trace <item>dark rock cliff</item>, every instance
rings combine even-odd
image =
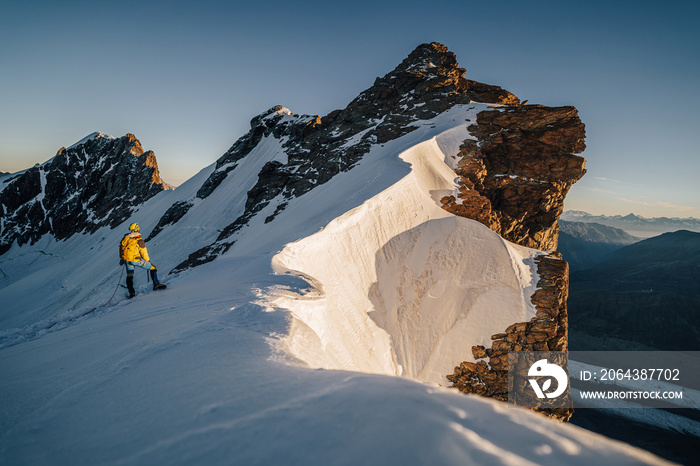
[[[65,239],[79,232],[92,233],[104,226],[115,227],[129,218],[135,208],[169,186],[161,180],[155,156],[152,151],[144,151],[139,141],[131,133],[116,139],[99,133],[68,149],[62,148],[50,161],[14,175],[4,177],[0,183],[0,226],[0,254],[5,253],[15,241],[21,246],[26,243],[33,243],[46,234],[51,234],[57,239]]]
[[[477,220],[516,244],[547,251],[556,250],[558,241],[558,220],[563,211],[563,201],[571,186],[585,174],[585,159],[573,154],[584,150],[585,129],[574,107],[547,107],[540,105],[509,105],[477,114],[477,122],[468,128],[476,140],[463,141],[458,158],[459,194],[442,198],[443,208],[457,215]],[[472,351],[477,363],[463,361],[448,378],[461,392],[478,394],[506,401],[508,389],[508,351],[568,351],[568,321],[567,302],[569,287],[568,265],[558,252],[539,256],[536,262],[540,280],[537,291],[531,298],[538,314],[528,322],[515,323],[492,337],[492,347],[474,346]],[[573,409],[543,409],[544,414],[563,421],[570,419]]]

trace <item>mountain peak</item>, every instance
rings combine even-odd
[[[450,52],[445,45],[435,42],[420,45],[409,54],[407,58],[402,61],[391,74],[408,73],[420,76],[432,76],[448,74],[454,76],[459,80],[461,79],[466,91],[466,81],[464,78],[465,69],[459,67],[454,53]]]
[[[251,130],[263,124],[266,126],[272,126],[285,116],[291,116],[292,112],[287,108],[281,105],[277,105],[259,114],[250,120]]]
[[[94,132],[67,148],[61,148],[53,159],[25,171],[8,180],[0,191],[0,202],[4,207],[0,217],[3,227],[0,233],[0,254],[7,252],[16,240],[18,247],[28,242],[34,243],[46,234],[51,234],[57,239],[65,239],[79,232],[93,233],[100,228],[106,226],[114,228],[127,219],[137,207],[161,191],[170,187],[160,178],[155,153],[144,150],[136,136],[130,133],[118,139],[100,132]]]
[[[115,139],[113,136],[97,131],[86,136],[80,140],[68,147],[67,149],[71,149],[79,146],[93,139],[99,139],[103,138],[110,139]]]
[[[523,106],[517,97],[502,88],[466,79],[455,55],[442,44],[433,42],[419,45],[388,74],[378,78],[343,109],[334,110],[323,117],[293,114],[283,106],[274,106],[251,119],[251,130],[236,141],[216,163],[215,169],[197,191],[196,198],[207,199],[264,139],[270,144],[278,144],[278,155],[263,164],[252,188],[247,188],[244,212],[223,229],[215,242],[193,253],[171,272],[177,272],[212,260],[236,241],[232,237],[249,223],[254,216],[272,203],[275,210],[266,214],[265,223],[271,222],[293,199],[327,182],[341,172],[349,171],[371,150],[419,129],[436,128],[429,121],[454,108],[460,118],[451,120],[467,122],[459,130],[490,142],[490,164],[483,173],[489,172],[494,204],[499,205],[506,182],[539,191],[525,198],[540,199],[544,194],[542,180],[556,181],[557,195],[547,199],[548,208],[543,211],[533,200],[531,222],[519,226],[523,235],[506,237],[515,242],[527,237],[532,239],[529,246],[553,249],[556,242],[555,222],[561,210],[559,204],[570,185],[583,175],[584,160],[569,153],[583,151],[584,128],[573,107],[551,109],[535,105]],[[194,204],[188,201],[174,203],[154,228],[151,239],[166,226],[178,221]],[[501,212],[492,214],[487,225],[504,225]],[[549,174],[554,163],[566,168],[557,171],[554,179]],[[520,214],[513,214],[508,221],[522,224]],[[463,155],[460,149],[449,155],[454,160]],[[547,163],[540,162],[543,149],[547,154]],[[513,206],[513,212],[522,212],[523,206]],[[509,167],[500,162],[504,158],[512,161]],[[463,201],[454,199],[452,205],[461,206]],[[497,141],[499,135],[507,135],[507,139]],[[508,194],[512,202],[520,197]],[[455,107],[463,106],[461,115]]]
[[[383,99],[393,94],[403,95],[412,94],[416,96],[423,96],[433,94],[444,96],[449,95],[465,95],[468,88],[468,82],[464,77],[465,69],[459,67],[454,53],[448,51],[447,47],[435,42],[420,45],[415,49],[392,71],[382,78],[377,78],[371,88],[366,91]],[[469,102],[467,98],[462,104]]]

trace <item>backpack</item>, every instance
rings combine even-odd
[[[140,257],[140,248],[145,248],[145,243],[141,237],[136,238],[126,235],[120,243],[119,250],[119,258],[122,260],[133,260],[137,257]]]

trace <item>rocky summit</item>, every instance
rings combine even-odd
[[[94,133],[67,149],[62,147],[55,156],[45,163],[15,174],[4,176],[0,179],[0,202],[2,206],[0,236],[0,254],[7,252],[15,241],[21,246],[26,243],[33,243],[46,234],[51,234],[57,239],[65,239],[77,233],[92,233],[104,226],[114,228],[129,218],[135,208],[163,190],[171,188],[160,177],[154,152],[144,151],[138,139],[131,133],[117,139],[101,133]]]
[[[216,169],[203,184],[195,197],[202,199],[210,195],[238,165],[239,161],[252,151],[264,138],[272,137],[285,140],[283,147],[287,155],[286,163],[279,161],[268,162],[259,173],[258,182],[248,193],[245,212],[222,231],[216,242],[191,254],[188,259],[172,271],[177,272],[212,260],[229,248],[235,240],[234,235],[275,198],[281,199],[274,214],[265,219],[270,222],[286,206],[289,199],[297,197],[326,182],[339,173],[352,169],[373,146],[383,144],[413,131],[420,120],[428,120],[458,104],[474,102],[502,105],[519,105],[518,98],[502,88],[465,79],[465,70],[458,65],[455,55],[440,43],[427,43],[419,46],[393,70],[383,77],[377,78],[372,86],[363,92],[343,109],[334,111],[325,116],[294,114],[282,106],[274,107],[252,119],[250,131],[236,142],[216,163]],[[166,226],[182,218],[197,200],[177,202],[164,214],[151,236],[155,236]]]

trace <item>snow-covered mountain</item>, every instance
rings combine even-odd
[[[10,463],[55,464],[577,464],[662,464],[654,455],[525,410],[446,388],[455,365],[476,360],[475,346],[492,356],[492,368],[503,341],[490,348],[492,336],[511,327],[540,334],[539,344],[565,344],[565,317],[559,297],[541,294],[549,286],[563,293],[561,281],[550,278],[551,268],[566,272],[566,263],[546,252],[509,241],[541,247],[556,241],[556,222],[567,188],[583,174],[583,159],[569,153],[582,149],[583,126],[573,110],[520,105],[516,97],[499,88],[466,80],[453,55],[439,44],[425,44],[346,107],[322,118],[295,114],[278,106],[251,120],[251,130],[215,163],[176,189],[162,191],[133,205],[124,219],[92,215],[107,221],[60,236],[54,219],[51,228],[14,241],[0,259],[0,353],[2,413],[0,420],[0,458]],[[125,299],[116,246],[132,221],[140,222],[152,259],[161,271],[171,271],[166,292],[151,292],[144,273],[136,276],[137,298]],[[91,137],[65,152],[83,154],[86,166],[100,165],[100,154],[79,148],[111,139]],[[481,223],[470,219],[476,205],[489,206]],[[524,150],[520,162],[507,162],[512,147]],[[547,152],[541,162],[526,140]],[[525,132],[526,115],[540,115]],[[521,215],[535,201],[543,210]],[[131,191],[130,185],[113,188],[121,196]],[[533,197],[517,203],[516,194]],[[545,300],[557,305],[543,310]]]
[[[5,253],[16,242],[18,247],[28,242],[34,243],[48,234],[57,239],[65,239],[77,233],[95,233],[99,228],[107,225],[114,228],[128,219],[136,208],[161,191],[171,187],[160,179],[155,155],[150,151],[144,151],[139,141],[130,133],[119,139],[96,131],[67,148],[61,148],[56,155],[45,163],[12,175],[3,177],[0,183],[0,254]]]

